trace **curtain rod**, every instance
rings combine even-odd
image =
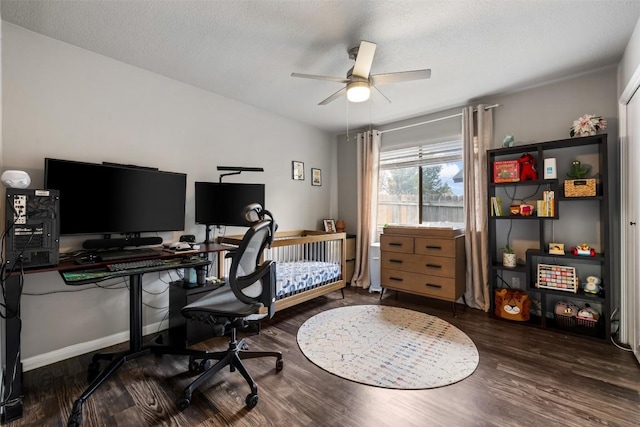
[[[382,134],[386,133],[405,129],[413,127],[432,123],[462,116],[462,113],[458,113],[451,115],[447,116],[426,121],[408,125],[400,127],[379,131]],[[485,111],[486,110],[495,108],[499,106],[499,104],[495,104],[484,107]],[[475,108],[474,111],[478,111]]]

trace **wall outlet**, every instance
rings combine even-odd
[[[512,277],[512,286],[515,288],[519,288],[520,286],[520,278],[518,277]]]

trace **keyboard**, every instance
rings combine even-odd
[[[136,274],[142,274],[150,272],[181,268],[190,268],[206,266],[210,264],[209,260],[205,258],[195,257],[185,257],[181,258],[159,259],[158,258],[118,263],[88,269],[67,271],[59,271],[66,284],[71,285],[80,285],[104,280],[112,278]],[[119,270],[115,269],[122,268]]]
[[[112,272],[124,271],[128,270],[160,266],[164,266],[165,262],[161,259],[156,258],[154,259],[148,259],[126,262],[119,263],[115,263],[107,265],[107,269]]]

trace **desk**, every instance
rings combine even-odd
[[[226,251],[234,247],[216,244],[202,244],[196,253],[190,252],[189,256],[197,255],[186,262],[179,261],[185,254],[162,251],[158,257],[168,262],[164,265],[143,269],[115,272],[95,278],[89,278],[66,283],[76,285],[95,282],[115,277],[129,276],[130,318],[130,338],[128,350],[109,354],[95,354],[89,367],[89,376],[97,375],[85,391],[74,403],[68,425],[80,425],[81,419],[82,404],[99,386],[116,372],[118,368],[128,360],[148,354],[165,354],[190,355],[195,353],[183,347],[164,345],[159,341],[143,343],[142,322],[142,277],[145,272],[160,271],[182,268],[203,268],[211,263],[209,259],[197,257],[204,254]],[[19,273],[7,277],[5,284],[6,291],[5,304],[18,315],[6,320],[5,337],[6,361],[7,371],[4,377],[5,385],[5,403],[1,422],[5,423],[21,417],[23,409],[22,366],[20,359],[20,335],[21,323],[19,316],[22,277]],[[25,270],[25,274],[29,274],[56,271],[62,274],[81,271],[105,271],[107,263],[97,263],[89,265],[76,265],[73,260],[63,262],[53,267]],[[111,362],[103,371],[99,372],[99,360],[111,360]]]

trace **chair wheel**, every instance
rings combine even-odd
[[[176,404],[179,410],[182,411],[187,408],[190,404],[190,399],[184,397],[179,399],[176,402]]]
[[[82,421],[82,403],[78,401],[76,401],[73,407],[70,415],[68,420],[67,427],[78,427],[81,425]]]
[[[210,360],[206,359],[202,360],[198,362],[192,358],[190,358],[189,365],[189,371],[193,373],[201,373],[207,370],[211,365],[211,364]]]
[[[283,361],[282,359],[278,359],[276,362],[276,372],[278,372],[282,370],[283,368]]]
[[[258,395],[256,394],[250,393],[252,394],[247,395],[246,400],[245,400],[247,408],[251,409],[255,407],[257,405],[258,401]]]

